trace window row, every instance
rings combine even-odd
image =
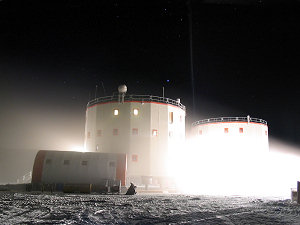
[[[132,128],[131,134],[134,135],[138,135],[139,133],[139,132],[138,128]],[[119,129],[113,129],[112,131],[112,135],[115,136],[119,135]],[[153,129],[152,132],[152,136],[158,136],[158,131],[157,129]],[[97,137],[101,137],[102,135],[102,130],[97,130]],[[89,132],[88,131],[87,136],[88,139],[91,138],[91,132]]]
[[[169,112],[169,124],[173,124],[174,120],[174,116],[173,112]],[[134,108],[133,111],[132,110],[134,116],[138,116],[139,114],[139,110],[138,108]],[[119,109],[114,109],[113,111],[113,115],[116,116],[118,116],[120,113]],[[181,114],[179,117],[179,121],[181,122],[183,121],[183,117]]]
[[[71,163],[71,161],[67,159],[66,159],[64,160],[63,161],[63,165],[70,165]],[[82,166],[86,166],[88,165],[88,161],[86,160],[82,160],[80,164]],[[46,159],[46,165],[51,165],[53,163],[52,160],[53,159]],[[113,167],[117,166],[115,164],[115,162],[109,162],[109,167]]]
[[[225,134],[229,133],[229,128],[224,128],[224,132]],[[239,133],[244,133],[244,129],[243,128],[239,128]],[[198,130],[198,135],[202,135],[203,133],[203,131],[202,130]],[[265,131],[265,135],[268,135],[268,133],[269,132]]]
[[[173,112],[169,112],[169,124],[173,124],[174,120],[174,113]],[[179,117],[179,121],[182,122],[183,121],[183,117],[181,114]]]
[[[137,116],[139,113],[139,109],[138,108],[134,108],[133,111],[132,110],[134,116]],[[113,115],[116,116],[118,116],[120,112],[119,113],[119,109],[114,109],[113,111]]]

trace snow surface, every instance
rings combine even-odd
[[[234,196],[228,197],[205,196],[195,195],[161,194],[138,194],[134,196],[116,195],[103,195],[59,194],[41,194],[0,192],[0,224],[271,224],[300,224],[300,205],[293,203],[289,200],[265,198],[255,198]]]

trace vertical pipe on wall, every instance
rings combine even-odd
[[[297,203],[300,204],[300,181],[297,181]]]

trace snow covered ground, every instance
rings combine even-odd
[[[300,224],[300,206],[288,200],[266,198],[232,197],[217,197],[194,195],[160,194],[138,194],[134,196],[116,195],[90,195],[68,194],[40,194],[18,193],[0,192],[0,224],[273,224]]]

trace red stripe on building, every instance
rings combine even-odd
[[[132,103],[130,102],[139,103],[150,103],[157,104],[166,105],[178,108],[181,108],[178,106],[166,103],[159,102],[147,101],[123,101],[126,103]],[[96,103],[97,104],[87,107],[87,109],[94,107],[98,105],[100,105],[112,103],[120,103],[117,101],[112,101],[110,102]]]
[[[195,125],[194,127],[200,126],[204,126],[214,124],[219,124],[234,123],[241,123],[248,124],[248,122],[240,121],[229,121],[225,122],[207,122],[209,123]],[[267,126],[266,124],[254,122],[249,122],[250,124],[254,124]]]
[[[37,154],[35,158],[34,165],[33,164],[32,179],[32,183],[37,183],[41,182],[42,178],[43,168],[45,158],[47,151],[41,150],[37,153]]]

